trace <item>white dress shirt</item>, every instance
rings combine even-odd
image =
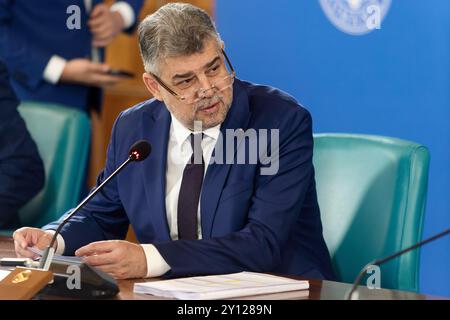
[[[193,151],[190,142],[188,138],[193,132],[185,127],[171,114],[172,121],[170,128],[167,154],[166,173],[166,195],[165,199],[167,219],[171,240],[178,240],[177,212],[178,200],[184,169],[186,164],[191,157]],[[147,264],[147,277],[155,277],[163,275],[170,270],[169,266],[153,244],[142,244],[145,253]],[[220,124],[216,126],[202,131],[204,135],[201,145],[202,145],[203,157],[205,165],[205,175],[207,170],[214,148],[220,133]],[[57,236],[57,254],[63,254],[65,246],[64,240],[61,235]],[[197,216],[197,231],[198,239],[202,239],[200,208],[200,200],[199,202]],[[47,232],[52,233],[55,231],[48,231]]]
[[[50,59],[45,69],[44,68],[43,79],[52,84],[58,83],[65,67],[67,60],[57,55],[53,55]],[[123,1],[118,1],[111,6],[110,10],[114,12],[116,11],[120,13],[124,21],[124,29],[128,29],[130,27],[134,24],[136,18],[133,10],[127,2]],[[92,11],[92,0],[84,0],[85,7],[88,14]],[[98,60],[98,51],[93,49],[93,55],[97,56],[94,61]]]

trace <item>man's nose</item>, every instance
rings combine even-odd
[[[199,77],[199,81],[200,85],[199,96],[202,98],[207,98],[212,97],[214,93],[212,89],[212,85],[209,78],[204,75],[204,74],[200,76]]]

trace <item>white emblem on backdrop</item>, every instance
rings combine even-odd
[[[381,24],[387,13],[391,4],[391,0],[318,0],[327,18],[340,30],[348,34],[355,35],[362,35],[381,28]]]

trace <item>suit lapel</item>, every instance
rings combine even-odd
[[[201,201],[201,214],[202,236],[205,239],[210,238],[214,219],[218,203],[225,183],[232,165],[233,164],[225,164],[209,163],[202,188]],[[250,117],[250,113],[248,101],[248,96],[240,81],[236,79],[233,89],[234,91],[233,102],[226,119],[221,126],[222,144],[217,144],[213,152],[213,158],[218,148],[223,149],[223,160],[227,159],[225,139],[227,129],[231,129],[235,130],[239,129],[246,130]],[[242,136],[237,142],[233,151],[233,159],[242,140]]]
[[[152,107],[157,110],[149,110],[143,113],[142,122],[143,137],[149,140],[152,147],[152,151],[143,168],[142,181],[145,191],[146,198],[152,211],[147,213],[153,216],[153,224],[155,228],[156,241],[166,241],[170,240],[170,234],[166,214],[165,200],[166,184],[166,179],[165,175],[166,171],[167,155],[168,139],[171,120],[170,114],[164,105]]]

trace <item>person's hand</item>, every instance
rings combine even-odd
[[[117,279],[142,278],[147,275],[147,262],[143,248],[139,245],[130,242],[117,240],[111,240],[109,241],[103,241],[95,242],[78,249],[75,253],[76,256],[83,257],[83,261],[111,275]]]
[[[118,76],[107,75],[107,73],[111,67],[105,64],[94,63],[87,59],[74,59],[68,61],[65,66],[63,72],[61,76],[60,81],[66,83],[75,83],[87,85],[92,86],[103,87],[110,86],[124,79]]]
[[[108,6],[102,3],[95,6],[92,12],[88,21],[88,25],[90,29],[93,36],[93,47],[103,47],[107,45],[112,41],[114,37],[122,31],[124,27],[124,20],[119,12],[111,12]]]
[[[36,247],[42,250],[50,244],[52,237],[53,236],[41,229],[28,227],[24,227],[15,231],[13,234],[14,243],[16,255],[19,257],[30,258],[34,259],[38,256],[26,248],[30,247]],[[55,246],[56,248],[56,241]]]

